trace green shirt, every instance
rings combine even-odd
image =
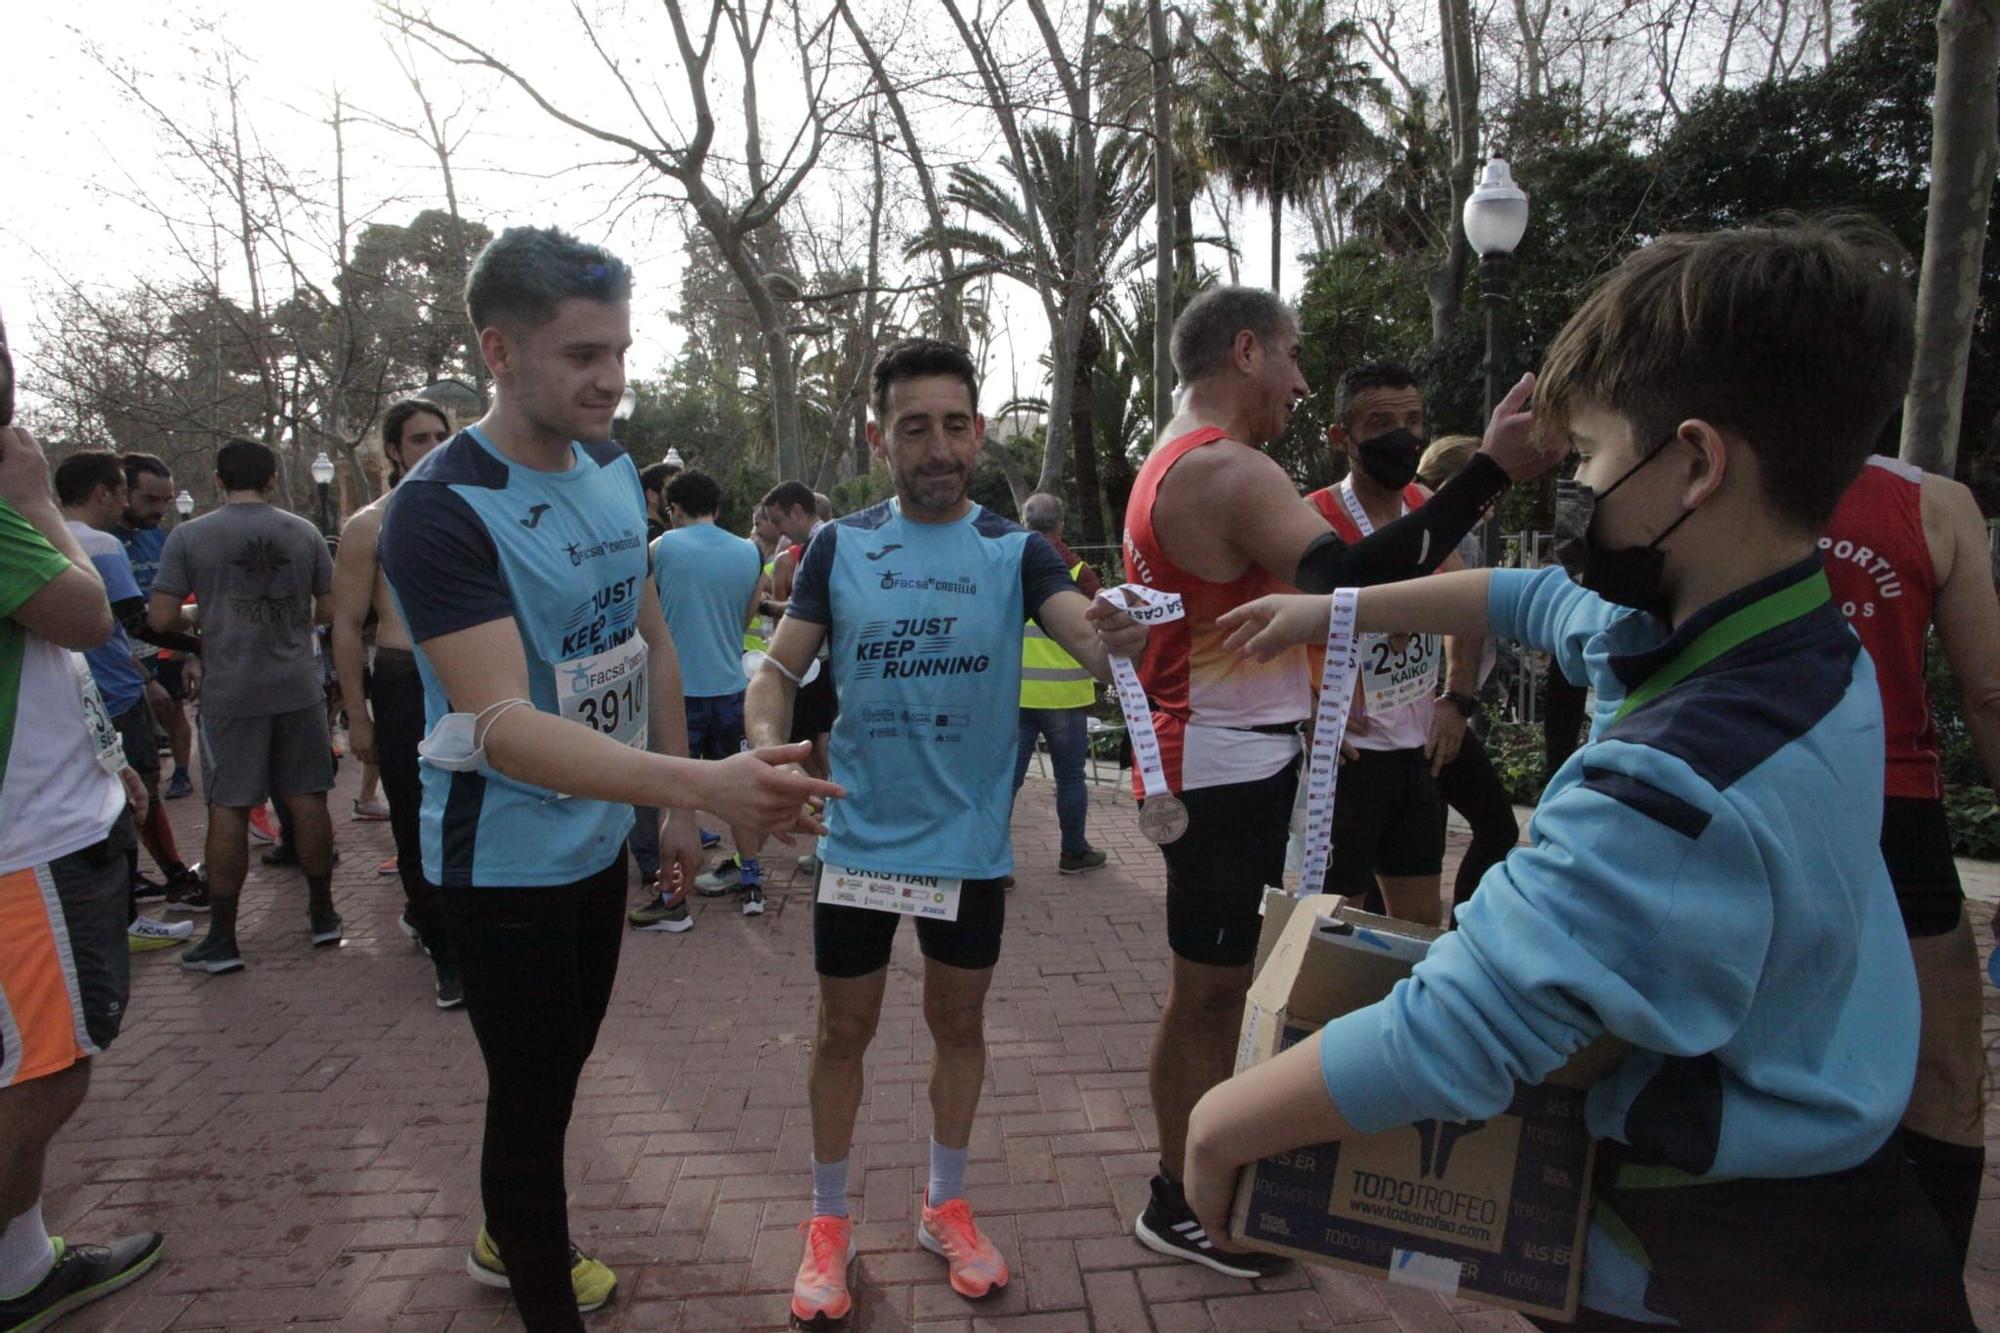
[[[67,558],[9,504],[0,499],[0,783],[4,783],[7,758],[11,751],[20,694],[21,672],[28,630],[12,617],[17,609],[71,566]]]

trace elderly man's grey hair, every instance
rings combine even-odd
[[[1023,525],[1032,531],[1048,534],[1060,531],[1064,521],[1064,507],[1059,497],[1045,492],[1036,492],[1028,497],[1022,508]]]

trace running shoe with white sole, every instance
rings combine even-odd
[[[600,1309],[614,1297],[617,1285],[616,1275],[609,1267],[571,1245],[570,1252],[572,1285],[579,1313],[589,1313]],[[482,1224],[467,1260],[467,1274],[480,1284],[509,1290],[511,1285],[496,1245],[486,1228]]]
[[[218,975],[243,970],[244,964],[234,940],[219,940],[212,934],[183,951],[180,961],[182,969]]]
[[[739,860],[733,855],[712,868],[697,875],[695,885],[697,892],[703,897],[714,897],[726,895],[737,888],[742,880],[742,868]]]
[[[192,795],[194,790],[190,774],[185,770],[177,770],[167,784],[163,792],[163,798],[168,800],[184,798]]]
[[[158,1262],[165,1238],[158,1232],[143,1232],[105,1244],[67,1244],[60,1238],[50,1238],[57,1255],[55,1265],[36,1286],[15,1297],[0,1299],[0,1328],[9,1333],[33,1333],[51,1327],[66,1314],[124,1288],[148,1272]]]
[[[917,1235],[921,1247],[948,1260],[948,1281],[956,1293],[969,1299],[981,1299],[1007,1285],[1010,1271],[998,1251],[977,1227],[967,1200],[956,1198],[933,1210],[926,1201]]]
[[[790,1312],[799,1325],[812,1329],[830,1329],[846,1319],[854,1307],[846,1276],[855,1256],[851,1218],[817,1215],[799,1227],[805,1238],[804,1256],[795,1278]]]
[[[1290,1267],[1291,1261],[1281,1256],[1247,1252],[1224,1252],[1216,1248],[1188,1204],[1181,1184],[1157,1175],[1152,1179],[1152,1198],[1134,1225],[1135,1236],[1145,1247],[1157,1253],[1194,1262],[1231,1277],[1250,1279],[1272,1276]]]
[[[634,909],[628,913],[628,923],[636,930],[652,932],[682,933],[691,929],[694,923],[686,902],[686,893],[677,893],[671,899],[664,895],[657,895],[644,906]]]
[[[763,915],[765,909],[765,896],[761,884],[757,883],[745,884],[740,894],[741,914],[747,916]]]
[[[248,818],[249,835],[252,840],[260,843],[274,845],[281,841],[279,833],[274,824],[267,806],[259,806],[254,808]]]
[[[192,921],[165,923],[142,915],[134,918],[128,925],[127,940],[129,953],[140,953],[177,947],[187,942],[192,936],[194,925]]]
[[[344,922],[342,917],[337,913],[323,920],[310,921],[310,937],[314,947],[323,947],[338,944],[344,937]]]

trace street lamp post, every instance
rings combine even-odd
[[[332,534],[329,501],[329,488],[335,474],[335,465],[322,449],[310,463],[310,474],[318,490],[319,504],[319,524],[324,534]]]
[[[1479,275],[1485,314],[1485,414],[1488,421],[1504,392],[1505,307],[1510,301],[1511,256],[1524,235],[1529,215],[1529,197],[1514,183],[1507,161],[1494,157],[1487,163],[1478,187],[1467,200],[1463,213],[1463,226],[1470,246],[1480,256]],[[1491,568],[1499,563],[1500,537],[1498,521],[1486,521],[1483,548],[1485,564]]]
[[[184,520],[192,516],[195,508],[195,501],[188,489],[182,488],[174,498],[173,505],[180,519]]]

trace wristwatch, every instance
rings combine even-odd
[[[1475,695],[1446,691],[1439,696],[1440,700],[1454,706],[1468,722],[1477,719],[1483,711],[1483,705]]]

